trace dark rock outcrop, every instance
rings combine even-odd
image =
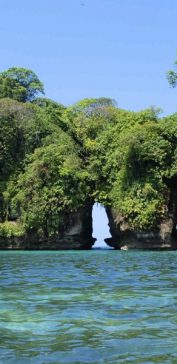
[[[106,210],[109,221],[110,231],[113,237],[105,240],[108,245],[117,249],[127,250],[132,249],[147,249],[151,250],[156,249],[169,249],[177,249],[177,244],[176,221],[176,209],[174,209],[174,205],[170,205],[169,212],[167,218],[163,220],[159,224],[156,229],[150,230],[138,231],[130,229],[128,224],[123,217],[118,214],[118,212],[111,208],[107,208]]]
[[[120,249],[120,244],[119,246],[120,238],[118,230],[118,227],[116,223],[116,215],[113,209],[109,207],[105,207],[106,212],[108,219],[108,223],[110,231],[111,237],[104,240],[108,246],[113,247],[115,249]]]
[[[112,237],[105,239],[107,245],[116,249],[128,250],[131,249],[142,249],[157,250],[166,249],[171,250],[177,249],[177,232],[176,228],[177,218],[177,209],[176,205],[177,197],[175,193],[171,193],[171,196],[169,200],[168,212],[165,219],[164,218],[154,230],[144,230],[140,231],[131,229],[125,218],[119,214],[116,210],[110,207],[106,207],[106,212],[108,217],[110,232]],[[63,228],[57,235],[51,237],[45,236],[39,236],[34,232],[25,236],[19,237],[5,237],[0,236],[0,250],[4,249],[49,250],[68,250],[91,249],[96,239],[92,237],[92,211],[93,203],[90,202],[76,212],[68,213],[63,218],[64,223]]]
[[[41,237],[34,233],[30,235],[25,236],[21,237],[11,237],[5,238],[0,236],[0,249],[12,249],[41,250],[73,250],[86,249],[90,249],[94,243],[96,239],[92,238],[92,205],[88,203],[88,205],[76,212],[71,213],[66,216],[65,222],[65,226],[63,226],[63,232],[56,236],[50,237]]]

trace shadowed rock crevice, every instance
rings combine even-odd
[[[175,189],[171,189],[171,194],[169,199],[168,212],[166,216],[155,229],[142,231],[138,230],[132,230],[124,217],[120,215],[118,211],[109,206],[110,207],[104,207],[108,218],[108,224],[110,231],[111,237],[103,239],[108,246],[117,250],[120,249],[124,250],[135,249],[164,250],[177,249],[177,231],[176,227],[177,223],[177,193]],[[34,233],[19,237],[6,237],[0,236],[0,249],[12,249],[41,250],[74,250],[91,249],[97,239],[93,235],[93,221],[92,212],[94,203],[89,201],[86,205],[75,212],[69,213],[65,216],[62,230],[57,235],[49,237],[42,237],[33,232]]]
[[[105,239],[106,244],[111,247],[115,249],[120,249],[120,244],[119,246],[120,241],[120,237],[118,233],[118,230],[113,211],[110,207],[107,207],[105,208],[109,223],[108,223],[110,230],[111,237]]]

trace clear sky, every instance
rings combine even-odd
[[[166,73],[177,57],[177,0],[28,0],[0,0],[0,38],[1,42],[0,71],[13,66],[19,66],[29,68],[35,71],[44,84],[46,92],[46,96],[67,105],[86,97],[110,97],[116,99],[119,107],[131,110],[139,110],[154,105],[162,108],[165,115],[177,111],[177,90],[169,88],[166,78]],[[108,235],[106,218],[103,211],[95,207],[93,215],[95,220],[94,229],[94,234],[101,240]]]
[[[176,51],[177,45],[177,0],[171,0],[49,0],[0,0],[0,11],[1,15],[0,28],[1,47],[0,70],[4,70],[12,66],[22,66],[34,70],[45,84],[46,96],[68,105],[86,97],[98,97],[102,96],[116,98],[119,107],[134,110],[139,110],[154,105],[161,107],[165,114],[172,113],[177,110],[177,90],[169,88],[166,78],[166,71],[171,67],[177,55]]]
[[[108,224],[108,220],[105,209],[99,204],[97,203],[95,203],[93,209],[92,215],[93,223],[93,238],[94,236],[97,240],[94,245],[95,248],[99,248],[102,247],[106,248],[108,247],[104,240],[106,238],[112,237],[111,236]]]

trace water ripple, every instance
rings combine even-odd
[[[93,251],[83,252],[1,252],[0,261],[0,363],[15,364],[35,363],[40,364],[71,363],[75,364],[84,363],[132,364],[177,363],[176,333],[177,321],[176,311],[177,303],[177,252],[137,252]]]

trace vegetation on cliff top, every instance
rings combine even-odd
[[[98,201],[107,206],[111,206],[117,210],[117,222],[123,218],[132,229],[153,229],[167,215],[171,191],[177,176],[177,114],[164,118],[159,118],[159,109],[151,108],[138,112],[133,112],[119,109],[114,100],[107,98],[85,99],[68,108],[44,97],[37,97],[39,93],[44,93],[43,85],[33,71],[22,68],[12,68],[0,74],[0,125],[1,129],[0,138],[0,236],[15,236],[34,233],[41,237],[50,237],[62,234],[68,216],[72,211],[76,211],[88,202]],[[170,73],[171,85],[175,85],[176,73]]]

